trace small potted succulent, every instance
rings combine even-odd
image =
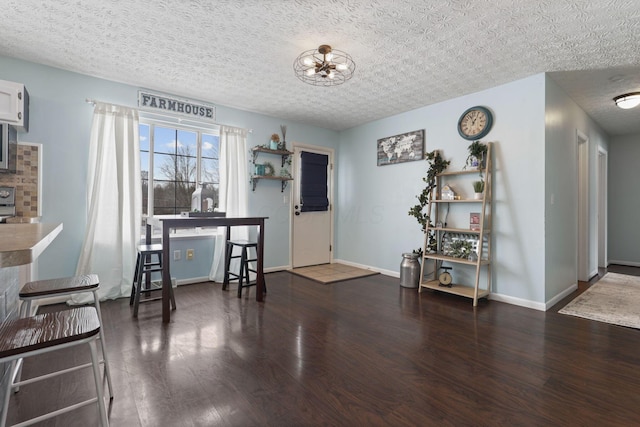
[[[479,180],[481,181],[474,181],[473,184],[475,194],[474,198],[479,200],[482,199],[484,188],[484,184],[485,184],[483,180]]]

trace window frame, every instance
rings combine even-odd
[[[187,121],[183,119],[148,113],[144,114],[140,113],[139,126],[148,126],[149,132],[148,150],[139,149],[141,156],[144,150],[148,153],[147,198],[147,206],[141,206],[143,212],[142,217],[145,223],[147,217],[166,218],[174,217],[180,214],[155,214],[154,185],[154,150],[155,138],[154,131],[156,126],[167,128],[176,131],[196,133],[196,175],[195,179],[196,189],[202,188],[203,183],[202,176],[202,148],[203,134],[211,135],[220,138],[220,126],[215,124],[193,121]],[[174,234],[179,234],[183,237],[202,237],[216,234],[216,228],[210,229],[197,229],[193,230],[187,229],[174,230]],[[219,181],[220,159],[218,146],[218,158],[206,157],[217,161],[218,181],[211,184],[218,186],[219,192]],[[162,232],[154,228],[152,235],[155,240]],[[219,201],[215,200],[217,206]]]

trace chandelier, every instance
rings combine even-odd
[[[306,51],[300,54],[294,62],[293,67],[297,78],[306,83],[317,86],[334,86],[342,84],[352,77],[355,69],[355,64],[350,55],[342,51],[333,49],[328,45],[322,45],[315,49]]]

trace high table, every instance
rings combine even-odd
[[[166,323],[170,322],[170,289],[171,285],[170,262],[170,230],[180,228],[211,227],[218,227],[222,226],[226,227],[226,240],[230,240],[230,227],[235,226],[257,226],[257,241],[258,239],[257,256],[256,301],[263,302],[264,286],[263,257],[264,249],[264,222],[267,217],[177,217],[175,218],[158,218],[162,227],[163,262],[162,279],[162,321]]]

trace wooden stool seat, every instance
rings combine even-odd
[[[163,269],[162,264],[163,244],[142,244],[138,246],[138,251],[134,276],[130,298],[130,305],[133,305],[133,317],[138,317],[138,312],[139,304],[142,303],[161,300],[161,297],[149,297],[151,292],[163,290],[161,286],[154,286],[151,282],[151,273],[158,272],[162,272]],[[175,311],[176,305],[172,285],[170,288],[170,298],[172,307]],[[146,298],[141,299],[141,293],[145,293]],[[157,261],[152,259],[153,255],[157,256]]]
[[[19,297],[24,300],[40,298],[85,292],[91,292],[95,290],[99,287],[99,280],[97,274],[90,274],[88,275],[76,276],[72,277],[55,279],[44,280],[29,282],[23,286],[19,293]]]
[[[249,272],[257,273],[256,269],[250,267],[249,263],[253,262],[257,262],[257,243],[245,240],[229,240],[226,242],[225,271],[223,286],[223,290],[227,290],[230,280],[238,280],[238,298],[241,298],[242,293],[242,289],[248,287],[256,285],[256,281],[251,282]],[[237,273],[230,270],[231,259],[240,259],[240,265]],[[256,252],[256,258],[249,258],[248,251],[252,247]],[[240,255],[233,255],[233,251],[235,247],[240,247]],[[266,293],[266,284],[265,282],[264,292]]]
[[[96,389],[96,397],[40,416],[20,424],[26,425],[48,419],[90,404],[97,403],[101,420],[100,425],[108,426],[107,414],[103,398],[102,383],[99,368],[100,363],[97,350],[96,341],[99,337],[100,331],[100,320],[94,307],[82,307],[51,313],[5,321],[0,324],[0,363],[10,363],[9,379],[5,392],[2,415],[0,426],[5,427],[11,393],[11,389],[84,368],[92,367]],[[91,352],[91,362],[60,371],[25,380],[15,381],[18,371],[18,360],[29,357],[81,344],[88,344]]]
[[[19,292],[19,297],[22,302],[20,309],[20,318],[28,318],[31,314],[31,307],[32,301],[44,298],[88,292],[92,294],[94,302],[95,310],[100,325],[102,325],[102,321],[100,305],[98,293],[99,285],[99,278],[97,274],[89,274],[62,278],[58,278],[28,282],[23,286]],[[98,330],[102,354],[102,360],[100,361],[104,366],[104,375],[107,380],[109,395],[113,399],[113,391],[104,335],[101,329]],[[16,378],[19,380],[23,361],[19,361],[17,365],[17,374]]]

